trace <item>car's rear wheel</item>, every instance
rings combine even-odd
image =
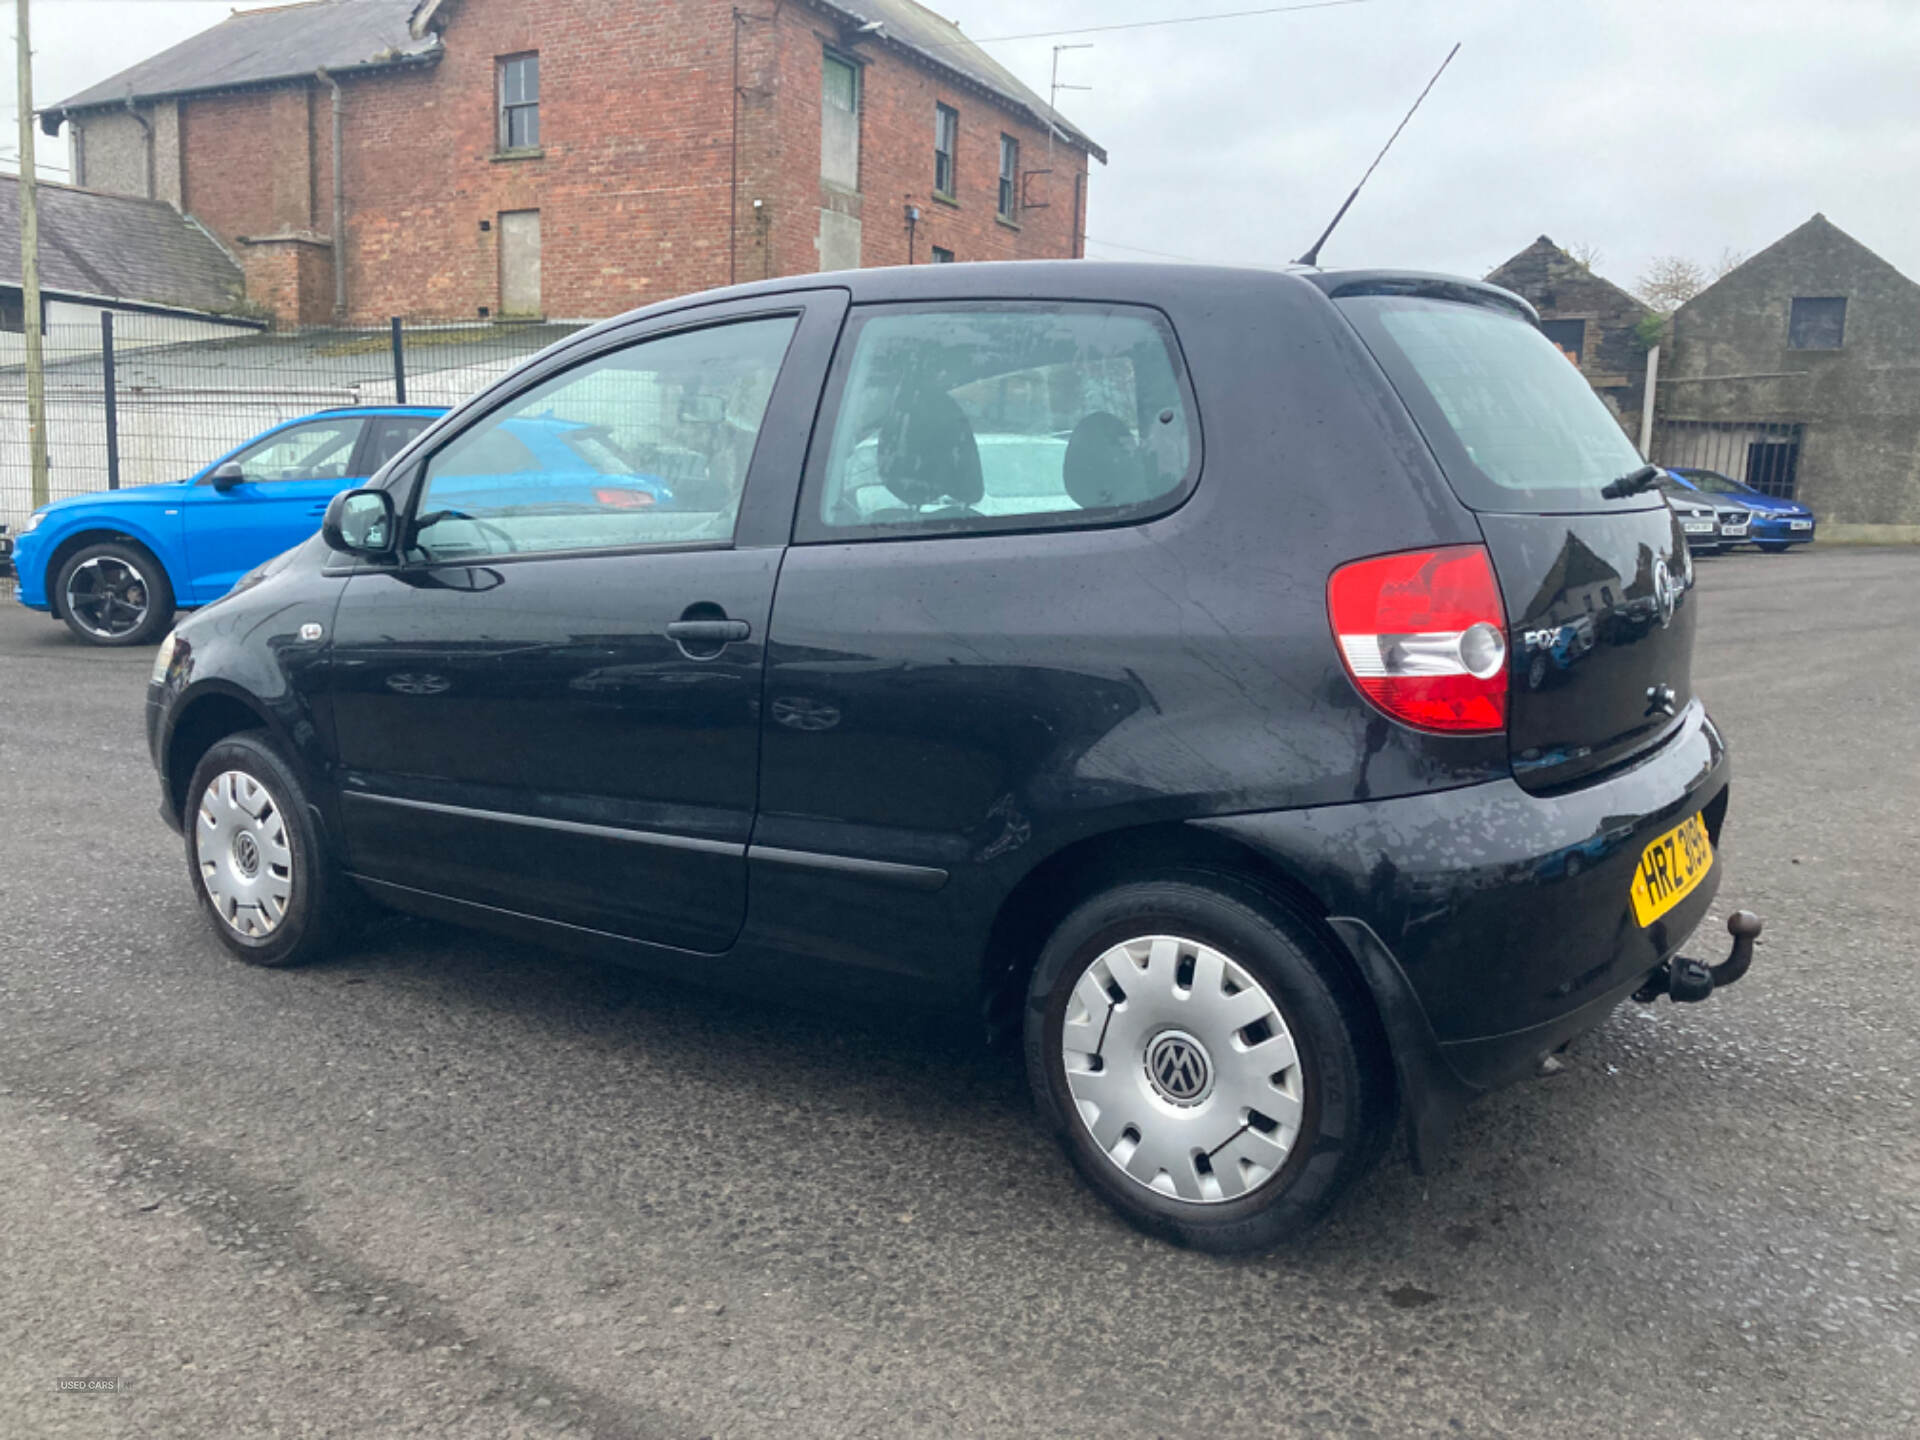
[[[103,542],[82,547],[66,560],[54,581],[61,614],[71,633],[87,643],[105,646],[135,646],[156,641],[165,631],[174,613],[174,597],[167,575],[154,557],[137,547],[117,542]]]
[[[1088,1184],[1135,1225],[1179,1243],[1217,1252],[1246,1252],[1268,1247],[1307,1230],[1377,1158],[1392,1121],[1393,1085],[1383,1038],[1358,984],[1283,905],[1230,877],[1211,876],[1120,885],[1085,902],[1061,923],[1040,957],[1029,991],[1025,1036],[1029,1077],[1038,1105]]]
[[[189,783],[183,829],[188,867],[197,898],[222,943],[241,960],[260,966],[288,966],[319,958],[336,940],[353,897],[325,850],[302,785],[271,739],[264,732],[248,731],[221,739],[204,754]]]

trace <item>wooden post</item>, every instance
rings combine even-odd
[[[38,265],[37,199],[29,17],[29,0],[16,0],[17,26],[17,89],[19,108],[19,184],[21,219],[21,258],[27,406],[30,458],[30,503],[35,509],[49,502],[47,426],[44,381],[43,314]]]
[[[1659,363],[1660,347],[1656,345],[1650,348],[1647,355],[1647,364],[1640,437],[1640,448],[1642,455],[1650,459],[1651,442],[1655,415],[1655,402]]]

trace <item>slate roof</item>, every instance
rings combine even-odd
[[[956,23],[910,0],[811,0],[815,7],[852,28],[869,21],[881,21],[884,30],[861,43],[880,43],[904,50],[922,63],[952,71],[992,94],[1045,130],[1050,120],[1069,142],[1085,149],[1104,164],[1108,159],[1105,151],[964,35]]]
[[[322,66],[334,73],[436,61],[442,52],[439,36],[424,25],[441,7],[433,0],[311,0],[271,9],[245,11],[42,112],[43,127],[55,134],[68,112],[139,99],[305,78]],[[898,49],[922,65],[944,70],[990,94],[1043,129],[1051,122],[1065,139],[1105,163],[1107,153],[969,39],[954,22],[909,0],[806,0],[850,32],[865,22],[880,21],[883,30],[859,43]],[[450,5],[453,43],[459,45],[457,9]]]
[[[437,60],[440,52],[439,37],[429,31],[416,39],[409,26],[422,0],[310,0],[304,3],[234,13],[226,20],[75,95],[43,112],[43,126],[53,134],[68,112],[136,99],[254,85],[312,75],[318,67],[337,73]]]
[[[234,310],[243,297],[241,269],[205,231],[163,202],[42,183],[38,187],[41,284],[46,291],[212,312]],[[19,177],[0,174],[0,285],[19,286],[22,282],[20,260]]]

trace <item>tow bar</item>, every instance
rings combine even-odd
[[[1763,920],[1752,912],[1743,909],[1734,911],[1727,919],[1727,929],[1734,939],[1727,961],[1712,966],[1692,958],[1677,956],[1654,969],[1632,999],[1649,1005],[1664,994],[1677,1004],[1704,1001],[1717,989],[1734,984],[1746,974],[1752,962],[1755,943],[1763,929]]]

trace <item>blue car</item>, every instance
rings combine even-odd
[[[276,426],[181,481],[68,497],[37,509],[14,540],[13,559],[20,603],[61,618],[81,641],[123,647],[156,640],[167,630],[175,608],[203,605],[227,593],[242,574],[315,534],[332,495],[358,484],[444,412],[438,407],[366,407],[327,410]]]
[[[1751,518],[1745,540],[1770,553],[1784,552],[1794,545],[1810,543],[1815,537],[1815,517],[1809,508],[1793,500],[1767,495],[1718,472],[1702,468],[1668,466],[1668,472],[1690,489],[1709,497],[1720,497],[1721,504],[1729,501],[1749,511]]]

